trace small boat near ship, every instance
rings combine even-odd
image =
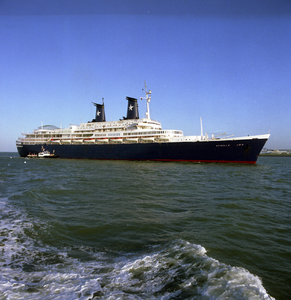
[[[58,156],[54,153],[50,153],[49,151],[43,149],[42,151],[38,153],[37,157],[40,158],[55,158]]]
[[[197,135],[185,136],[181,130],[164,130],[160,122],[150,118],[149,104],[151,100],[151,92],[145,84],[145,97],[140,98],[146,100],[146,118],[139,118],[137,98],[125,97],[128,102],[127,116],[117,121],[106,121],[104,104],[93,103],[96,108],[96,114],[94,120],[78,125],[72,125],[64,129],[50,125],[42,126],[30,133],[26,133],[16,141],[17,150],[21,157],[29,157],[30,153],[39,153],[38,157],[80,158],[87,159],[130,160],[175,161],[206,162],[233,163],[244,163],[255,164],[262,149],[269,138],[270,134],[237,137],[209,136],[203,133],[201,119],[201,134]],[[43,148],[46,148],[45,154]]]

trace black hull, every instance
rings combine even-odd
[[[68,145],[56,144],[22,145],[17,148],[20,156],[25,157],[30,153],[38,153],[42,151],[42,147],[61,158],[92,159],[115,160],[142,160],[165,161],[180,161],[203,162],[238,163],[248,163],[252,164],[256,163],[258,157],[267,139],[244,139],[240,140],[228,140],[193,142],[167,142],[163,143],[111,144],[72,144]]]

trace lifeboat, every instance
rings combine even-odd
[[[110,138],[110,142],[115,143],[122,143],[123,142],[122,138]]]
[[[60,140],[58,139],[51,139],[51,142],[54,143],[60,143]]]
[[[74,143],[82,143],[83,141],[83,139],[75,139],[71,141]]]
[[[61,143],[71,143],[71,140],[67,139],[63,139],[65,140],[61,140]]]
[[[164,136],[160,136],[162,137],[156,137],[156,141],[160,142],[164,142],[169,141],[169,138]]]
[[[109,139],[107,138],[98,138],[97,141],[99,143],[108,143],[109,141]]]
[[[91,139],[84,139],[84,142],[87,143],[95,143],[95,139],[93,138]]]
[[[154,142],[154,137],[144,137],[140,138],[140,141],[143,142]]]
[[[127,143],[138,143],[138,138],[126,138],[124,141]]]

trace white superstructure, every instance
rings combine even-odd
[[[151,98],[151,91],[147,89],[146,84],[144,90],[147,97],[140,97],[147,101],[147,109],[145,118],[140,119],[138,114],[137,99],[133,98],[127,97],[128,103],[128,117],[118,121],[105,121],[105,117],[104,104],[94,104],[96,107],[96,118],[90,122],[77,125],[72,125],[64,129],[49,125],[42,126],[30,133],[22,133],[23,137],[18,139],[16,142],[17,147],[24,145],[63,144],[97,144],[120,143],[136,143],[187,142],[219,140],[219,139],[228,140],[236,140],[236,138],[224,137],[225,138],[209,137],[206,132],[203,136],[202,123],[201,119],[201,135],[193,136],[184,136],[182,131],[178,130],[163,130],[160,122],[150,119],[150,114],[149,105]],[[251,136],[237,138],[239,139],[262,138],[268,138],[270,135],[261,135],[249,137]]]

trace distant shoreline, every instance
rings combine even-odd
[[[291,154],[270,154],[262,153],[264,154],[260,154],[259,156],[272,157],[291,157]]]

